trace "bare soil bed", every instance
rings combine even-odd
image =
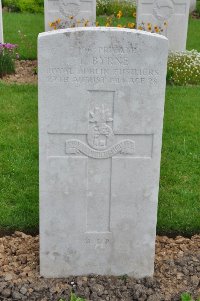
[[[37,84],[37,62],[35,59],[34,61],[28,60],[17,60],[16,63],[16,70],[15,74],[13,74],[7,75],[3,77],[3,81],[8,83],[27,84]]]
[[[115,277],[91,275],[82,277],[71,277],[64,279],[45,279],[39,276],[39,236],[33,237],[20,232],[15,232],[13,235],[0,238],[0,300],[25,300],[29,301],[33,300],[42,301],[58,300],[61,298],[68,300],[72,290],[80,297],[84,297],[88,300],[107,300],[120,300],[129,301],[133,300],[148,301],[155,301],[180,300],[181,292],[190,292],[196,299],[200,294],[200,235],[195,235],[190,239],[179,236],[174,239],[163,236],[157,236],[156,249],[155,273],[154,278],[147,278],[140,280],[136,280],[125,275],[120,277]]]

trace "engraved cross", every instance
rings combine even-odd
[[[84,229],[86,242],[89,246],[95,239],[98,235],[98,243],[101,249],[109,240],[111,235],[112,221],[111,203],[113,196],[112,185],[118,161],[138,159],[152,159],[153,141],[154,134],[150,133],[135,133],[133,128],[128,129],[121,123],[119,114],[124,113],[118,110],[122,95],[126,98],[126,102],[130,104],[130,94],[126,91],[122,92],[106,90],[88,90],[85,99],[84,108],[81,109],[81,114],[79,107],[77,114],[73,113],[69,120],[64,121],[66,115],[64,110],[61,114],[61,120],[56,128],[51,120],[49,124],[53,125],[48,131],[49,137],[49,147],[48,156],[55,159],[60,158],[67,157],[70,169],[74,162],[84,164],[86,178],[84,182],[86,186],[86,195],[83,191],[83,198],[86,200],[85,225]],[[72,165],[70,165],[70,159],[72,159]],[[65,121],[68,125],[65,128]],[[65,192],[68,193],[69,187]]]
[[[116,139],[117,135],[113,132],[114,112],[114,103],[115,91],[89,91],[90,99],[88,117],[88,133],[86,133],[86,143],[80,140],[75,137],[66,141],[66,155],[80,155],[88,157],[87,186],[87,202],[86,233],[110,233],[110,213],[111,191],[112,158],[112,157],[117,156],[133,155],[135,150],[135,142],[130,139],[124,139],[122,134]],[[104,99],[100,99],[103,92],[104,94]]]

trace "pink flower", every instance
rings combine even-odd
[[[0,48],[3,49],[1,48],[8,49],[13,49],[17,47],[17,45],[9,43],[0,43]]]

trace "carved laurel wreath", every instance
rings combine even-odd
[[[70,2],[70,0],[60,0],[59,3],[59,7],[60,13],[61,13],[63,17],[67,17],[71,16],[76,17],[80,11],[80,4],[78,0],[73,0],[73,2]]]
[[[174,6],[172,0],[157,0],[154,5],[153,12],[154,16],[159,20],[163,21],[167,20],[173,15],[174,11]],[[162,9],[164,7],[168,7],[169,9],[168,13],[167,14],[163,14]]]

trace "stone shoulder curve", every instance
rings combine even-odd
[[[105,27],[101,26],[103,27],[81,27],[73,28],[61,29],[53,31],[43,32],[38,35],[38,39],[45,37],[62,34],[72,33],[79,32],[120,32],[131,33],[136,35],[153,37],[157,38],[161,40],[165,40],[168,41],[168,40],[165,36],[158,34],[135,29],[122,28],[112,27]]]

